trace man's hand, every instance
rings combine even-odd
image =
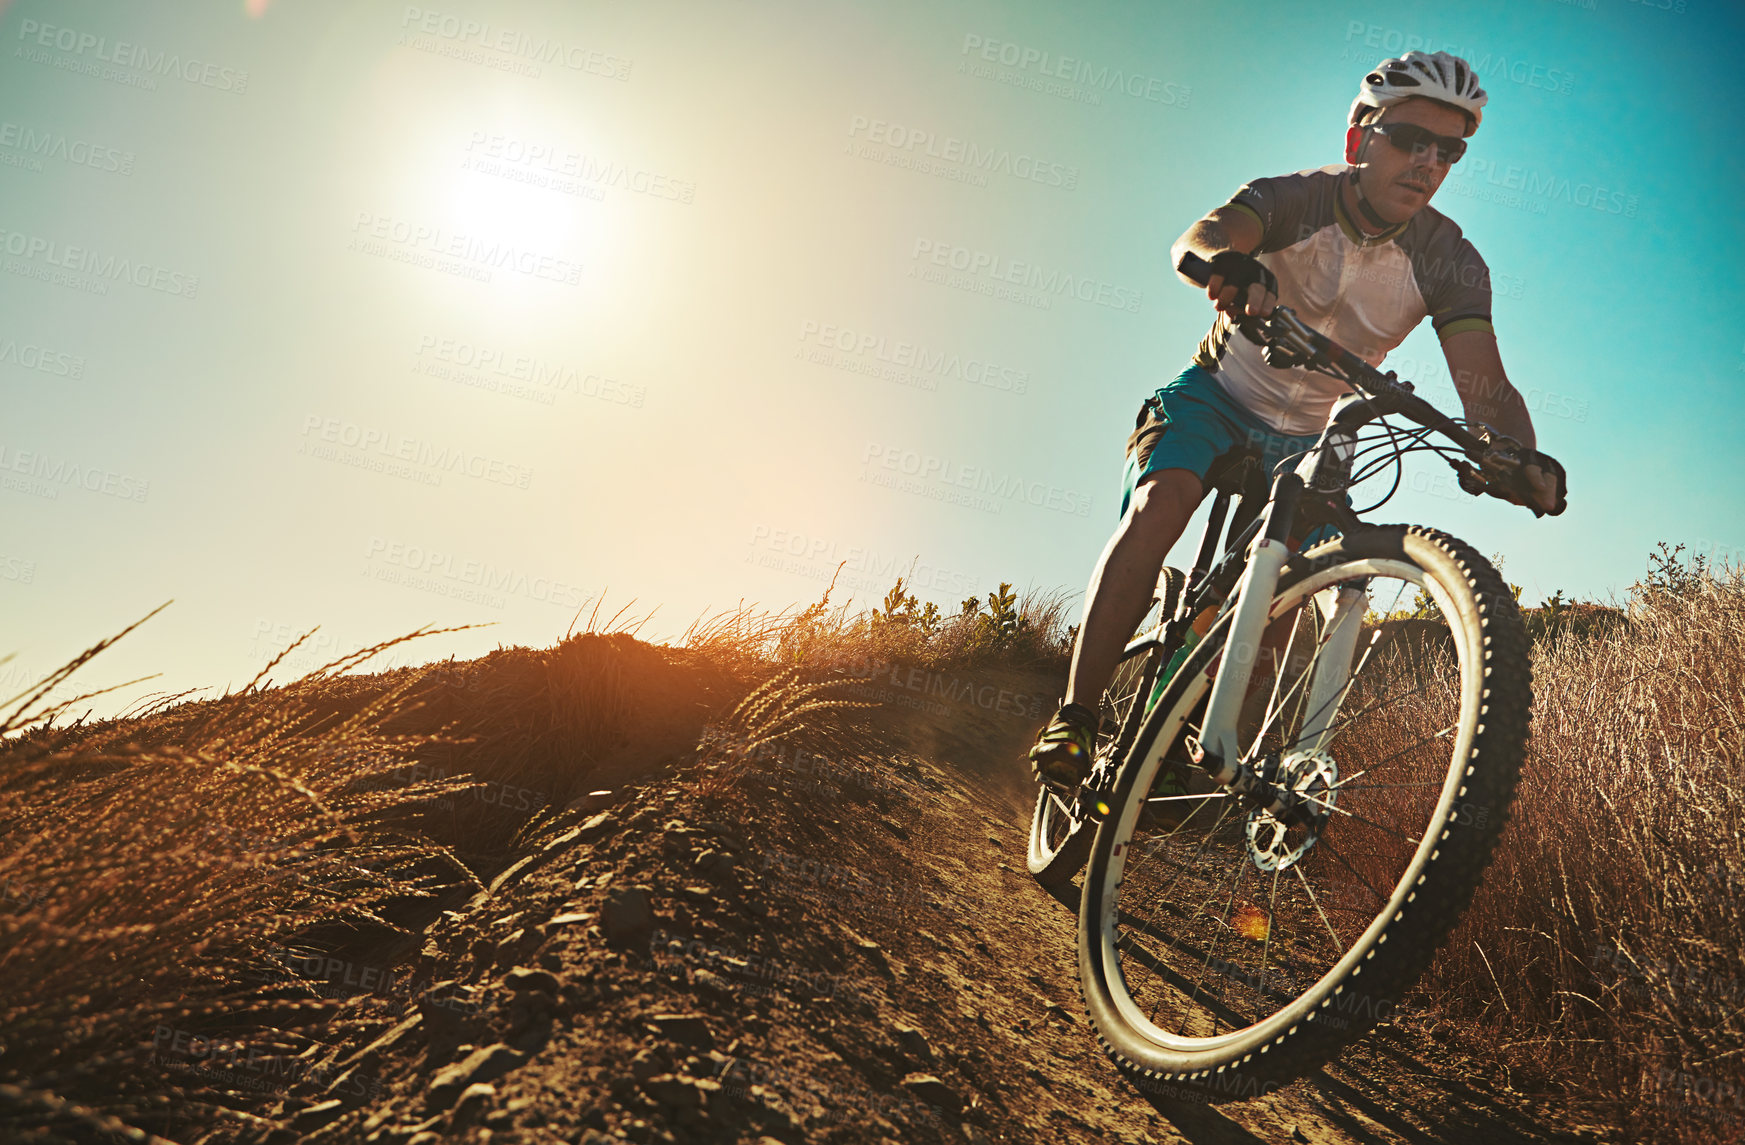
[[[1519,468],[1516,472],[1516,478],[1502,494],[1505,499],[1532,509],[1536,515],[1560,515],[1566,507],[1566,475],[1561,463],[1551,456],[1532,449],[1522,449],[1519,454]]]
[[[1245,317],[1267,317],[1277,304],[1278,283],[1270,270],[1252,256],[1233,250],[1223,250],[1209,258],[1214,271],[1206,284],[1207,295],[1219,311],[1228,314],[1234,323]]]
[[[1539,465],[1529,463],[1523,466],[1522,471],[1533,492],[1533,497],[1539,509],[1547,513],[1558,513],[1558,482],[1555,476],[1545,473]]]
[[[1486,452],[1480,460],[1479,475],[1481,484],[1474,486],[1463,476],[1461,486],[1471,493],[1486,492],[1508,502],[1532,509],[1536,516],[1561,514],[1566,509],[1566,475],[1563,466],[1554,457],[1523,445],[1518,441],[1485,426],[1479,426],[1476,434],[1486,445]]]

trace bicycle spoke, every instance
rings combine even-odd
[[[1215,897],[1219,890],[1215,881],[1211,888],[1185,920],[1188,925],[1205,913],[1205,908]],[[1174,931],[1165,949],[1166,953],[1174,951],[1187,936],[1187,926],[1186,925]],[[1237,862],[1236,866],[1238,872],[1237,881],[1240,881],[1241,873],[1247,862]]]
[[[1345,947],[1320,904],[1315,892],[1304,875],[1300,866],[1293,865],[1291,868],[1308,894],[1311,901],[1333,940],[1336,960],[1343,952]]]
[[[1195,800],[1207,800],[1225,798],[1230,797],[1230,792],[1222,790],[1203,794],[1195,794],[1176,796],[1150,796],[1144,801],[1148,804],[1164,803]]]
[[[1185,1031],[1186,1023],[1192,1012],[1191,1008],[1198,996],[1202,985],[1223,939],[1229,916],[1244,875],[1250,863],[1240,860],[1236,865],[1236,876],[1232,883],[1219,928],[1215,931],[1213,944],[1208,951],[1193,992],[1189,996],[1182,1022],[1177,1031],[1178,1035]],[[1218,1026],[1217,1011],[1214,1011],[1212,1035],[1216,1037]],[[1223,1002],[1223,993],[1220,989],[1219,1001]]]
[[[1333,785],[1334,789],[1344,789],[1346,784],[1362,775],[1375,771],[1403,755],[1422,747],[1433,741],[1447,735],[1456,729],[1451,725],[1437,731],[1407,747],[1395,752],[1382,760]],[[1365,785],[1369,786],[1388,786],[1386,785]],[[1441,784],[1431,784],[1436,787]]]
[[[1233,804],[1226,802],[1223,806],[1217,818],[1189,859],[1189,863],[1180,871],[1168,886],[1150,901],[1154,902],[1166,895],[1172,890],[1185,872],[1196,862],[1227,814]],[[1166,839],[1176,833],[1172,831]],[[1181,826],[1185,826],[1185,820]]]
[[[1381,635],[1378,629],[1371,637],[1356,667],[1349,671],[1345,687],[1335,696],[1330,698],[1314,711],[1305,715],[1299,710],[1299,718],[1292,725],[1299,729],[1320,716],[1331,704],[1335,711],[1340,707],[1368,663]],[[1320,655],[1333,635],[1334,625],[1328,621],[1324,636],[1317,640],[1315,652],[1311,655],[1310,662],[1294,683],[1291,691],[1280,705],[1281,710],[1295,692],[1302,692],[1300,705],[1306,705],[1308,694],[1305,685],[1314,675],[1320,663]],[[1322,750],[1344,725],[1335,724],[1324,730],[1314,750]],[[1269,703],[1269,715],[1256,739],[1250,754],[1258,750],[1260,741],[1279,713],[1272,713]],[[1407,582],[1402,581],[1393,601],[1393,607],[1397,605]],[[1289,747],[1294,748],[1300,745],[1301,739],[1293,739]],[[1313,596],[1306,599],[1312,606]],[[1294,643],[1295,631],[1293,627],[1292,638]]]
[[[1422,844],[1420,838],[1408,836],[1382,824],[1373,821],[1333,804],[1325,803],[1314,796],[1305,794],[1304,799],[1332,812],[1346,816],[1356,821],[1375,828],[1414,845]]]
[[[1169,831],[1152,839],[1150,849],[1143,853],[1141,859],[1130,864],[1129,871],[1136,870],[1144,860],[1150,858],[1158,848],[1159,844],[1166,842],[1184,829],[1207,804],[1203,803],[1200,807],[1195,808],[1178,824]],[[1216,831],[1218,823],[1214,822],[1208,833],[1208,836]],[[1186,798],[1199,798],[1209,801],[1213,796],[1191,796]],[[1220,796],[1228,795],[1221,792]]]
[[[1270,942],[1277,914],[1276,909],[1278,882],[1283,869],[1275,866],[1269,895],[1267,911],[1267,929],[1261,952],[1256,989],[1255,1014],[1254,1020],[1257,1024],[1261,1019],[1260,1007],[1264,1004],[1266,975],[1270,950]]]
[[[1332,725],[1323,733],[1326,738],[1323,743],[1324,746],[1364,716],[1380,710],[1390,704],[1416,696],[1425,694],[1421,685],[1409,691],[1398,694],[1361,709],[1342,722]],[[1296,747],[1302,741],[1296,740],[1289,746]],[[1358,672],[1353,671],[1353,679],[1357,678]],[[1343,695],[1338,699],[1343,702]],[[1358,671],[1363,667],[1360,663]]]
[[[1384,904],[1388,901],[1388,897],[1380,893],[1361,872],[1357,871],[1333,845],[1323,836],[1318,842],[1318,846],[1324,848],[1355,877],[1375,896],[1379,903]]]
[[[1252,756],[1258,752],[1260,744],[1282,706],[1279,701],[1279,689],[1282,683],[1285,667],[1289,662],[1291,653],[1294,647],[1298,626],[1294,624],[1282,658],[1274,657],[1274,684],[1266,706],[1263,710],[1268,713],[1247,755]]]
[[[1248,805],[1223,787],[1199,794],[1156,795],[1134,780],[1125,814],[1160,820],[1132,830],[1118,890],[1113,937],[1119,971],[1111,981],[1134,1001],[1134,1022],[1149,1013],[1152,1037],[1209,1043],[1228,1032],[1266,1023],[1332,969],[1369,925],[1409,868],[1411,855],[1435,835],[1437,790],[1447,785],[1445,758],[1462,723],[1452,707],[1468,684],[1441,657],[1422,665],[1409,654],[1447,633],[1414,623],[1377,629],[1375,620],[1411,619],[1410,592],[1437,586],[1430,573],[1380,573],[1341,568],[1332,582],[1278,597],[1271,624],[1288,623],[1271,652],[1270,681],[1258,675],[1238,717],[1243,761],[1316,751],[1332,763],[1323,785],[1308,778],[1324,761],[1297,767],[1287,781],[1317,811],[1318,821],[1248,838]],[[1202,703],[1217,674],[1178,694],[1188,713]],[[1270,876],[1249,887],[1248,872],[1268,849],[1275,854]],[[1138,720],[1147,688],[1127,699],[1122,691],[1123,725]],[[1171,737],[1203,731],[1204,716],[1173,723]],[[1418,766],[1435,755],[1434,769]]]
[[[1333,704],[1333,710],[1338,711],[1361,675],[1379,641],[1378,631],[1366,646],[1357,666],[1349,671],[1344,687],[1335,697],[1331,697],[1301,723],[1299,727],[1319,717],[1329,704]],[[1332,726],[1323,730],[1313,750],[1322,751],[1335,733]]]
[[[1422,783],[1390,783],[1364,784],[1353,787],[1342,784],[1336,784],[1329,790],[1347,791],[1370,790],[1388,788],[1439,788],[1443,784],[1439,782],[1424,782]]]
[[[1292,700],[1307,697],[1303,686],[1310,673],[1306,671],[1299,675],[1275,709],[1269,699],[1268,714],[1250,749],[1247,756],[1251,757],[1258,752],[1260,744],[1266,733],[1277,721],[1283,727],[1288,721],[1279,720]],[[1312,656],[1311,665],[1315,662]]]

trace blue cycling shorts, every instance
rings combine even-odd
[[[1280,434],[1232,398],[1209,371],[1193,364],[1174,379],[1160,388],[1141,410],[1127,448],[1120,511],[1124,518],[1134,491],[1144,479],[1165,469],[1185,469],[1205,480],[1220,460],[1247,450],[1259,452],[1268,484],[1276,468],[1285,461],[1290,468],[1319,440],[1319,433],[1299,436]],[[1333,531],[1319,528],[1310,540],[1318,541]]]

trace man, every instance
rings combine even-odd
[[[1206,291],[1218,313],[1191,366],[1146,403],[1129,446],[1122,520],[1091,577],[1064,704],[1030,753],[1038,779],[1069,791],[1088,775],[1097,722],[1096,710],[1126,643],[1148,609],[1162,563],[1202,498],[1213,462],[1245,447],[1258,450],[1267,474],[1284,458],[1313,446],[1344,383],[1302,368],[1272,368],[1234,323],[1243,316],[1264,317],[1282,300],[1305,321],[1375,366],[1425,317],[1431,318],[1467,415],[1534,449],[1536,438],[1524,403],[1504,373],[1491,324],[1489,270],[1458,226],[1428,205],[1480,122],[1487,97],[1468,63],[1443,51],[1386,60],[1364,78],[1350,112],[1344,165],[1255,180],[1181,236],[1171,249],[1172,267],[1190,250],[1213,263]],[[1539,509],[1558,512],[1561,467],[1544,455],[1530,451],[1525,471]]]

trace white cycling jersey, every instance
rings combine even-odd
[[[1442,339],[1467,330],[1492,330],[1489,269],[1455,222],[1427,206],[1406,222],[1377,235],[1364,236],[1347,214],[1338,191],[1350,168],[1331,166],[1248,183],[1227,204],[1254,217],[1264,232],[1254,255],[1279,279],[1279,302],[1292,308],[1303,321],[1376,367],[1427,316]],[[1303,368],[1276,369],[1265,364],[1260,348],[1237,331],[1221,311],[1194,360],[1213,374],[1231,397],[1283,434],[1304,435],[1320,431],[1333,402],[1347,388],[1337,380]]]

